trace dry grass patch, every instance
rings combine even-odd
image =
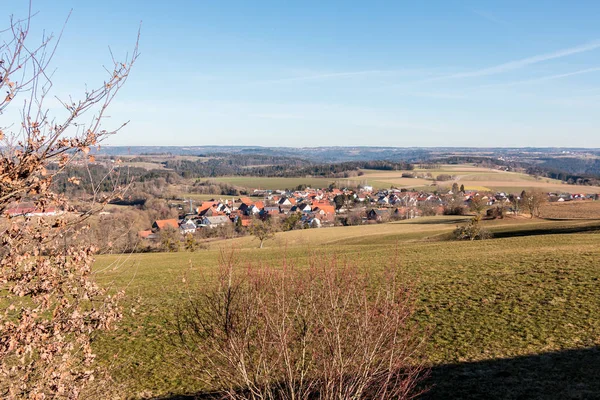
[[[600,219],[600,201],[571,201],[569,202],[563,202],[549,203],[543,206],[541,210],[541,217],[551,219]]]

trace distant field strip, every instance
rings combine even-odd
[[[311,177],[301,178],[290,178],[268,177],[217,177],[208,179],[218,182],[228,183],[232,185],[255,189],[268,189],[272,190],[279,189],[294,189],[300,185],[305,185],[317,188],[327,187],[337,179],[331,178],[315,178]]]

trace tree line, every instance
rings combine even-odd
[[[357,161],[337,163],[322,163],[316,164],[297,158],[256,155],[236,155],[224,155],[206,160],[170,160],[163,162],[165,168],[172,170],[185,178],[196,177],[243,176],[272,177],[292,177],[315,176],[320,177],[343,178],[361,175],[360,169],[389,170],[413,170],[415,165],[405,162],[394,162],[382,160],[372,161]]]

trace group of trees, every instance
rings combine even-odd
[[[223,182],[218,182],[208,179],[198,179],[189,189],[189,193],[208,194],[218,194],[226,196],[234,196],[247,195],[248,193],[246,188],[240,187]]]
[[[82,164],[82,163],[68,165],[64,168],[59,168],[58,163],[54,162],[48,164],[48,170],[56,173],[52,182],[52,190],[71,199],[77,198],[88,199],[91,192],[107,194],[113,193],[115,187],[128,186],[127,197],[135,199],[141,199],[146,198],[148,194],[157,197],[166,197],[165,192],[170,187],[181,182],[182,178],[172,171],[148,170],[142,168],[125,166],[118,162],[110,166],[95,162]],[[75,180],[77,185],[70,184]]]
[[[191,160],[176,159],[164,161],[163,164],[167,169],[174,171],[185,178],[202,177],[213,177],[239,175],[244,176],[278,176],[284,171],[306,167],[310,162],[297,158],[266,155],[248,154],[222,154],[218,153],[210,155],[209,159]]]
[[[550,157],[539,160],[543,162],[527,168],[527,172],[533,175],[542,176],[560,180],[570,184],[585,185],[596,185],[600,184],[600,159],[596,158],[562,157]]]
[[[438,181],[448,181],[453,179],[453,177],[451,175],[447,174],[438,174],[435,179]]]
[[[541,212],[541,208],[544,204],[548,202],[548,194],[538,189],[537,190],[523,191],[520,197],[520,202],[522,205],[529,213],[531,218],[539,217]]]
[[[481,226],[481,222],[484,211],[488,210],[488,216],[496,218],[504,218],[506,211],[507,205],[504,199],[499,200],[490,210],[486,202],[481,196],[473,196],[470,201],[470,210],[476,214],[466,225],[457,227],[454,232],[454,237],[459,240],[478,240],[490,238],[492,236],[490,232]],[[521,192],[520,196],[512,195],[508,198],[508,203],[510,204],[514,214],[517,215],[523,210],[529,213],[530,218],[539,217],[541,213],[541,209],[544,204],[548,202],[548,195],[544,192],[538,189],[535,189]]]
[[[415,168],[412,164],[404,162],[378,161],[358,161],[335,163],[313,163],[299,158],[249,154],[214,154],[205,160],[168,160],[163,162],[164,167],[173,171],[185,178],[198,177],[242,176],[277,177],[300,177],[309,176],[333,178],[347,178],[363,175],[362,169],[391,170],[411,170]]]

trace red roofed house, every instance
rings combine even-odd
[[[326,205],[320,204],[312,211],[316,212],[320,212],[322,214],[330,214],[334,215],[335,213],[335,207],[331,205]]]
[[[138,236],[143,239],[151,239],[156,238],[156,237],[155,233],[151,230],[143,230],[145,231],[140,231],[138,232]]]
[[[313,210],[314,215],[318,215],[319,216],[320,222],[334,222],[335,218],[335,207],[331,205],[319,205],[318,207]]]
[[[311,204],[315,207],[326,206],[331,206],[331,202],[328,200],[318,200],[320,201],[315,201]]]
[[[157,220],[153,223],[152,228],[153,231],[158,231],[162,230],[166,228],[178,229],[179,227],[178,220],[176,219],[168,219],[164,220]]]
[[[239,200],[240,202],[249,206],[253,205],[254,203],[250,198],[246,197],[241,197]]]
[[[249,227],[252,223],[252,218],[247,216],[240,216],[237,218],[239,218],[243,227]]]
[[[197,206],[196,212],[199,214],[201,214],[207,210],[217,205],[219,203],[215,201],[204,201],[198,208]]]

